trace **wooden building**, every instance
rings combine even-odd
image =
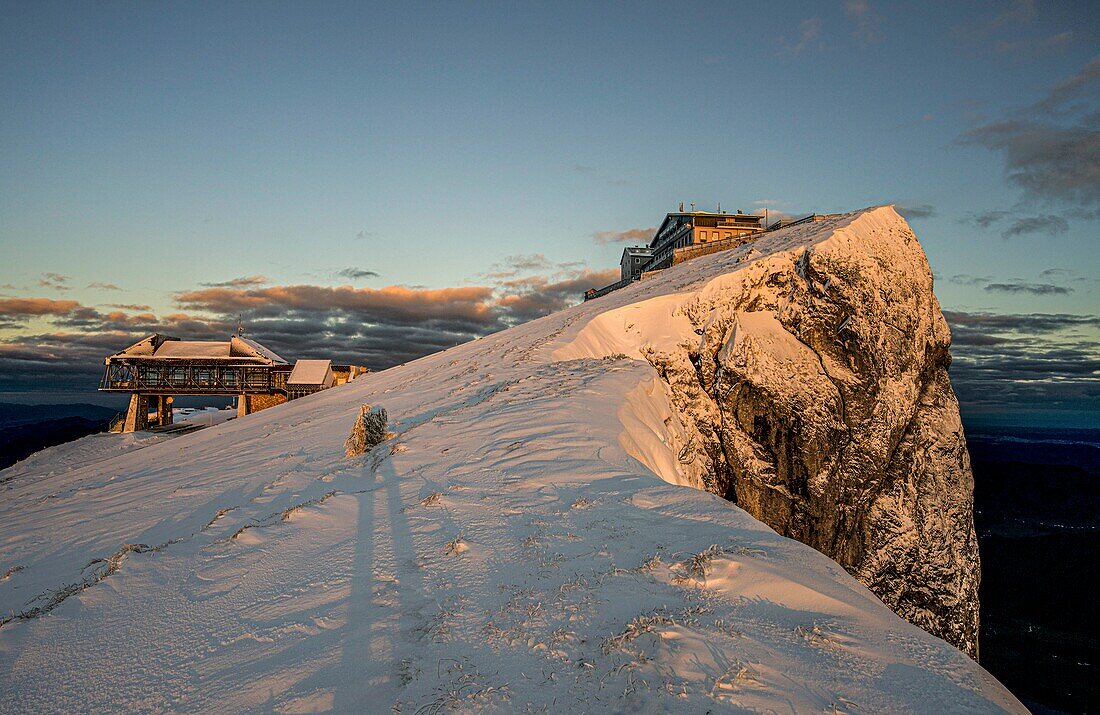
[[[344,365],[339,382],[329,360],[300,360],[294,366],[258,342],[235,334],[226,341],[184,341],[174,337],[154,334],[105,359],[105,370],[99,389],[106,392],[130,393],[131,397],[123,428],[124,433],[172,424],[172,397],[179,395],[236,396],[239,417],[345,382],[368,371],[364,367]],[[155,410],[156,417],[150,422],[149,411]]]
[[[330,360],[298,360],[288,378],[286,384],[288,399],[296,399],[331,387],[336,383]]]

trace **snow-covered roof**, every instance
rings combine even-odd
[[[231,352],[235,355],[241,354],[246,355],[251,354],[268,360],[274,364],[289,364],[288,362],[272,351],[256,341],[248,338],[237,336],[231,337]]]
[[[325,384],[330,374],[331,360],[297,360],[287,380],[287,385],[321,385]]]
[[[113,359],[140,358],[182,360],[228,360],[283,365],[288,364],[284,359],[256,341],[232,335],[228,341],[184,341],[174,337],[157,334],[153,334],[107,358],[107,363]]]
[[[231,357],[229,343],[201,341],[184,341],[176,340],[165,342],[153,353],[153,357],[160,358],[190,359],[213,358],[227,358]]]
[[[168,337],[157,334],[152,334],[125,349],[115,356],[152,356],[156,348]]]

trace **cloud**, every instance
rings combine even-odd
[[[994,224],[1011,215],[1011,212],[1002,210],[990,210],[970,214],[961,221],[965,223],[971,223],[982,229],[988,228]]]
[[[950,370],[953,383],[961,403],[968,409],[1016,410],[1025,411],[1041,404],[1044,408],[1081,411],[1100,410],[1100,316],[1064,314],[1005,314],[944,311],[953,333],[953,360]]]
[[[1032,106],[1032,110],[1041,113],[1055,113],[1063,111],[1063,106],[1070,101],[1075,99],[1089,89],[1091,85],[1100,81],[1100,55],[1087,63],[1079,73],[1059,83],[1050,89],[1046,97]]]
[[[100,282],[94,282],[86,286],[90,289],[95,289],[113,291],[121,291],[122,289],[118,286],[112,283]]]
[[[1006,238],[1018,236],[1036,234],[1042,234],[1050,236],[1058,235],[1068,231],[1069,225],[1066,219],[1059,216],[1050,215],[1026,216],[1015,219],[1001,234]]]
[[[552,312],[579,301],[583,290],[615,281],[618,270],[563,269],[538,254],[509,257],[514,265],[549,265],[556,273],[512,278],[490,286],[432,289],[392,286],[376,290],[319,286],[218,287],[180,293],[177,301],[188,310],[157,316],[142,305],[111,305],[118,310],[102,310],[73,301],[44,298],[0,298],[0,323],[36,317],[53,323],[53,329],[0,339],[0,390],[26,390],[48,381],[52,389],[93,389],[100,376],[103,358],[153,331],[195,340],[224,340],[233,330],[239,313],[251,335],[288,359],[325,358],[383,369]],[[1064,314],[1006,315],[944,311],[954,333],[952,378],[961,400],[968,406],[1022,409],[1037,403],[1068,409],[1100,409],[1100,317]],[[958,275],[949,280],[991,286],[988,290],[1057,295],[1055,272],[1043,282],[1001,281]]]
[[[270,282],[266,276],[262,275],[253,275],[251,276],[244,276],[220,282],[200,283],[200,285],[211,288],[234,288],[263,285]]]
[[[470,287],[435,289],[414,289],[398,286],[390,286],[380,289],[302,285],[244,289],[228,288],[209,288],[177,294],[175,299],[182,307],[222,314],[248,313],[266,317],[287,313],[308,315],[328,311],[338,311],[361,321],[397,324],[409,324],[431,319],[465,322],[473,326],[494,322],[491,307],[492,289],[485,287]]]
[[[751,212],[763,216],[766,214],[768,225],[773,224],[777,221],[791,221],[800,216],[797,212],[789,210],[781,210],[778,206],[791,206],[790,202],[769,199],[755,200],[753,204],[756,208]]]
[[[1100,56],[1087,63],[1080,72],[1050,88],[1042,99],[999,120],[975,126],[958,139],[963,144],[978,145],[1001,155],[1004,161],[1006,180],[1021,190],[1024,208],[1058,203],[1070,206],[1075,217],[1100,218],[1100,102],[1100,92],[1095,91],[1100,82]]]
[[[374,271],[352,267],[351,267],[336,271],[335,276],[356,280],[366,278],[379,277],[378,273]]]
[[[1052,333],[1083,328],[1100,329],[1100,316],[1091,315],[1035,313],[1025,314],[1006,314],[986,312],[971,312],[944,310],[943,314],[953,328],[958,327],[963,329],[994,333],[1014,332],[1029,335]],[[957,335],[953,342],[958,342]]]
[[[151,310],[150,306],[142,304],[109,304],[106,306],[120,310],[141,311],[147,312]]]
[[[895,210],[907,220],[917,220],[934,216],[936,213],[935,209],[932,205],[924,203],[918,203],[914,204],[895,204]]]
[[[1004,156],[1006,179],[1023,190],[1026,200],[1056,200],[1086,206],[1093,206],[1100,203],[1100,129],[1087,126],[1058,126],[1051,123],[1016,119],[1011,119],[980,126],[968,131],[963,137],[963,142],[981,145]]]
[[[72,289],[67,285],[71,277],[53,272],[47,272],[39,279],[38,284],[41,287],[55,290],[66,291]]]
[[[1048,283],[1030,283],[1016,280],[1009,282],[989,283],[984,286],[984,290],[992,292],[1013,293],[1026,293],[1034,295],[1063,295],[1073,292],[1072,288],[1057,285]]]
[[[551,268],[554,264],[542,253],[536,254],[524,254],[507,256],[504,262],[507,266],[517,271],[522,271],[545,270]]]
[[[68,300],[56,300],[45,298],[0,298],[0,317],[11,318],[23,318],[33,316],[57,316],[68,315],[83,307],[78,301]]]
[[[649,228],[637,228],[618,231],[600,231],[592,234],[593,238],[597,243],[604,244],[614,244],[631,242],[636,243],[644,243],[648,244],[657,229],[654,226]]]
[[[818,40],[821,29],[821,18],[814,17],[802,20],[798,25],[797,41],[792,43],[785,37],[779,38],[780,46],[783,53],[792,56],[797,56],[810,49],[820,45]]]
[[[600,271],[582,270],[559,280],[553,280],[543,276],[528,277],[503,283],[500,289],[497,303],[503,315],[503,319],[510,324],[524,322],[562,309],[577,301],[586,289],[606,286],[620,278],[620,270],[615,268]]]
[[[871,7],[868,0],[843,0],[845,14],[854,24],[853,35],[859,43],[865,45],[880,42],[883,38],[880,30],[881,20]]]
[[[958,274],[948,277],[948,282],[959,285],[975,287],[980,287],[989,292],[1012,293],[1025,293],[1035,295],[1062,295],[1074,292],[1073,288],[1050,282],[1035,283],[1020,279],[1012,279],[996,281],[989,277],[981,277],[964,274]],[[1069,272],[1058,269],[1049,269],[1040,273],[1040,277],[1049,280],[1068,276]]]
[[[619,270],[590,271],[575,263],[553,263],[543,253],[508,256],[504,262],[514,270],[542,270],[542,275],[514,276],[487,285],[432,289],[394,285],[379,289],[309,285],[247,285],[207,287],[179,293],[174,297],[182,311],[158,316],[139,304],[114,304],[101,309],[67,301],[44,298],[0,299],[0,324],[18,328],[33,317],[51,324],[51,330],[0,338],[0,389],[33,389],[47,379],[53,388],[89,389],[96,384],[104,357],[154,331],[193,340],[224,340],[233,332],[239,315],[248,333],[288,359],[323,358],[383,369],[462,343],[580,302],[584,290],[614,282]]]
[[[978,277],[967,274],[958,274],[948,277],[948,282],[959,285],[976,286],[980,286],[988,284],[992,280],[988,277]]]
[[[974,225],[982,229],[987,229],[1006,220],[1011,222],[1002,230],[1001,235],[1005,238],[1037,234],[1052,236],[1061,235],[1069,230],[1069,222],[1062,216],[1050,214],[1032,215],[1023,215],[1015,211],[993,210],[970,214],[960,221]]]
[[[516,278],[522,274],[530,274],[536,272],[546,275],[553,275],[559,278],[569,275],[573,275],[584,266],[583,262],[553,262],[544,253],[522,254],[508,256],[501,262],[492,265],[489,271],[482,274],[482,278],[500,286],[502,281],[508,281]]]

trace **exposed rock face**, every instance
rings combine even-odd
[[[888,206],[847,216],[802,242],[766,243],[725,261],[743,264],[692,293],[680,294],[671,312],[681,323],[685,317],[694,335],[637,335],[635,345],[667,383],[684,428],[682,468],[695,472],[704,487],[733,501],[782,534],[799,540],[834,558],[904,618],[977,656],[979,559],[973,523],[973,481],[957,404],[948,377],[950,333],[933,293],[933,279],[926,257],[907,223]]]

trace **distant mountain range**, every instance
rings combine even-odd
[[[29,405],[0,402],[0,469],[6,468],[42,449],[106,430],[118,411],[114,409],[90,404],[44,405]]]

